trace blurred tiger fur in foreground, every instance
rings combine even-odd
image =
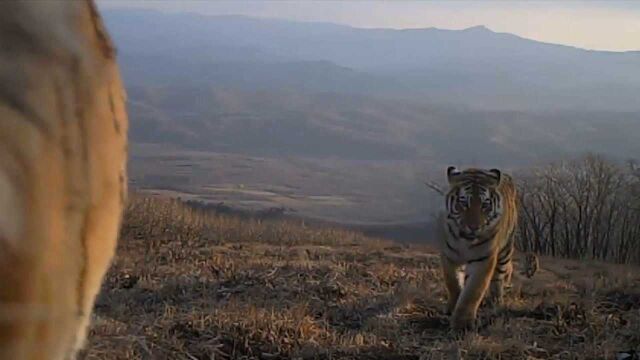
[[[505,284],[510,284],[513,271],[512,257],[514,250],[513,232],[517,223],[517,209],[516,188],[511,177],[497,169],[484,170],[472,168],[461,170],[451,166],[447,170],[449,189],[446,195],[446,210],[439,222],[439,241],[443,276],[448,295],[447,311],[451,314],[451,326],[455,329],[465,329],[474,325],[478,309],[487,291],[491,293],[490,299],[494,305],[502,305]],[[464,271],[464,281],[458,277],[458,271]]]
[[[115,51],[94,3],[89,0],[68,1],[0,1],[0,213],[0,360],[71,360],[84,343],[96,295],[113,256],[127,190],[126,158],[128,124],[124,90],[115,56]]]

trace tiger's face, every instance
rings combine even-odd
[[[496,189],[500,185],[501,172],[496,169],[487,170],[475,169],[458,170],[454,167],[448,167],[447,173],[450,189],[446,197],[446,205],[448,222],[460,237],[470,240],[489,234],[499,221],[502,213],[501,197]]]

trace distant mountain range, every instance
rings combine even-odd
[[[361,29],[332,24],[303,23],[232,16],[219,17],[140,11],[105,11],[105,21],[117,44],[122,71],[128,89],[132,147],[132,177],[137,187],[163,189],[207,201],[222,201],[235,207],[280,206],[295,207],[299,214],[341,222],[396,223],[427,220],[427,213],[441,203],[422,184],[426,178],[442,180],[446,165],[472,165],[516,168],[591,151],[623,159],[639,157],[640,149],[640,54],[588,51],[565,46],[546,44],[478,27],[457,31],[430,29],[403,30]]]
[[[184,84],[209,84],[247,89],[277,89],[340,92],[401,98],[470,106],[487,110],[599,110],[640,111],[640,52],[601,52],[539,42],[504,33],[497,33],[481,26],[463,30],[417,29],[400,30],[382,29],[360,29],[342,25],[260,19],[238,16],[205,16],[183,13],[175,14],[138,10],[112,10],[105,13],[106,22],[117,42],[128,81],[133,84],[161,85]]]
[[[438,162],[457,161],[471,157],[490,159],[497,163],[518,164],[591,150],[629,158],[640,150],[640,52],[617,53],[589,51],[563,46],[546,44],[478,27],[457,31],[430,29],[404,30],[360,29],[339,25],[256,19],[236,16],[211,17],[189,14],[165,14],[158,11],[106,11],[105,19],[117,43],[131,102],[133,141],[165,142],[191,149],[283,156],[335,157],[349,159],[385,160],[427,158]]]

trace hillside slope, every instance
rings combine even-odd
[[[127,213],[117,257],[96,307],[96,314],[85,359],[289,359],[444,359],[453,351],[460,351],[466,359],[611,359],[616,352],[629,350],[640,345],[639,291],[640,276],[636,268],[543,258],[541,271],[532,279],[518,279],[508,294],[505,310],[497,315],[487,309],[482,310],[479,332],[458,336],[448,331],[448,318],[443,314],[444,298],[437,256],[429,248],[399,245],[363,237],[359,234],[328,228],[315,229],[292,223],[244,221],[193,212],[174,201],[135,198]]]
[[[407,101],[335,94],[267,91],[241,91],[202,86],[176,86],[130,89],[132,122],[131,135],[134,141],[145,143],[166,143],[190,149],[268,156],[289,156],[322,158],[333,157],[345,160],[400,160],[423,159],[443,163],[485,158],[500,166],[528,163],[589,151],[604,153],[623,158],[640,152],[640,118],[637,113],[617,111],[547,111],[531,112],[509,111],[482,111],[429,103],[421,104]]]

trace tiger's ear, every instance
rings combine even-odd
[[[450,183],[454,182],[456,177],[462,173],[454,166],[449,166],[447,169],[447,178],[449,183]]]
[[[500,182],[502,175],[501,171],[497,169],[493,168],[489,170],[489,172],[496,180],[496,184],[500,184]]]

